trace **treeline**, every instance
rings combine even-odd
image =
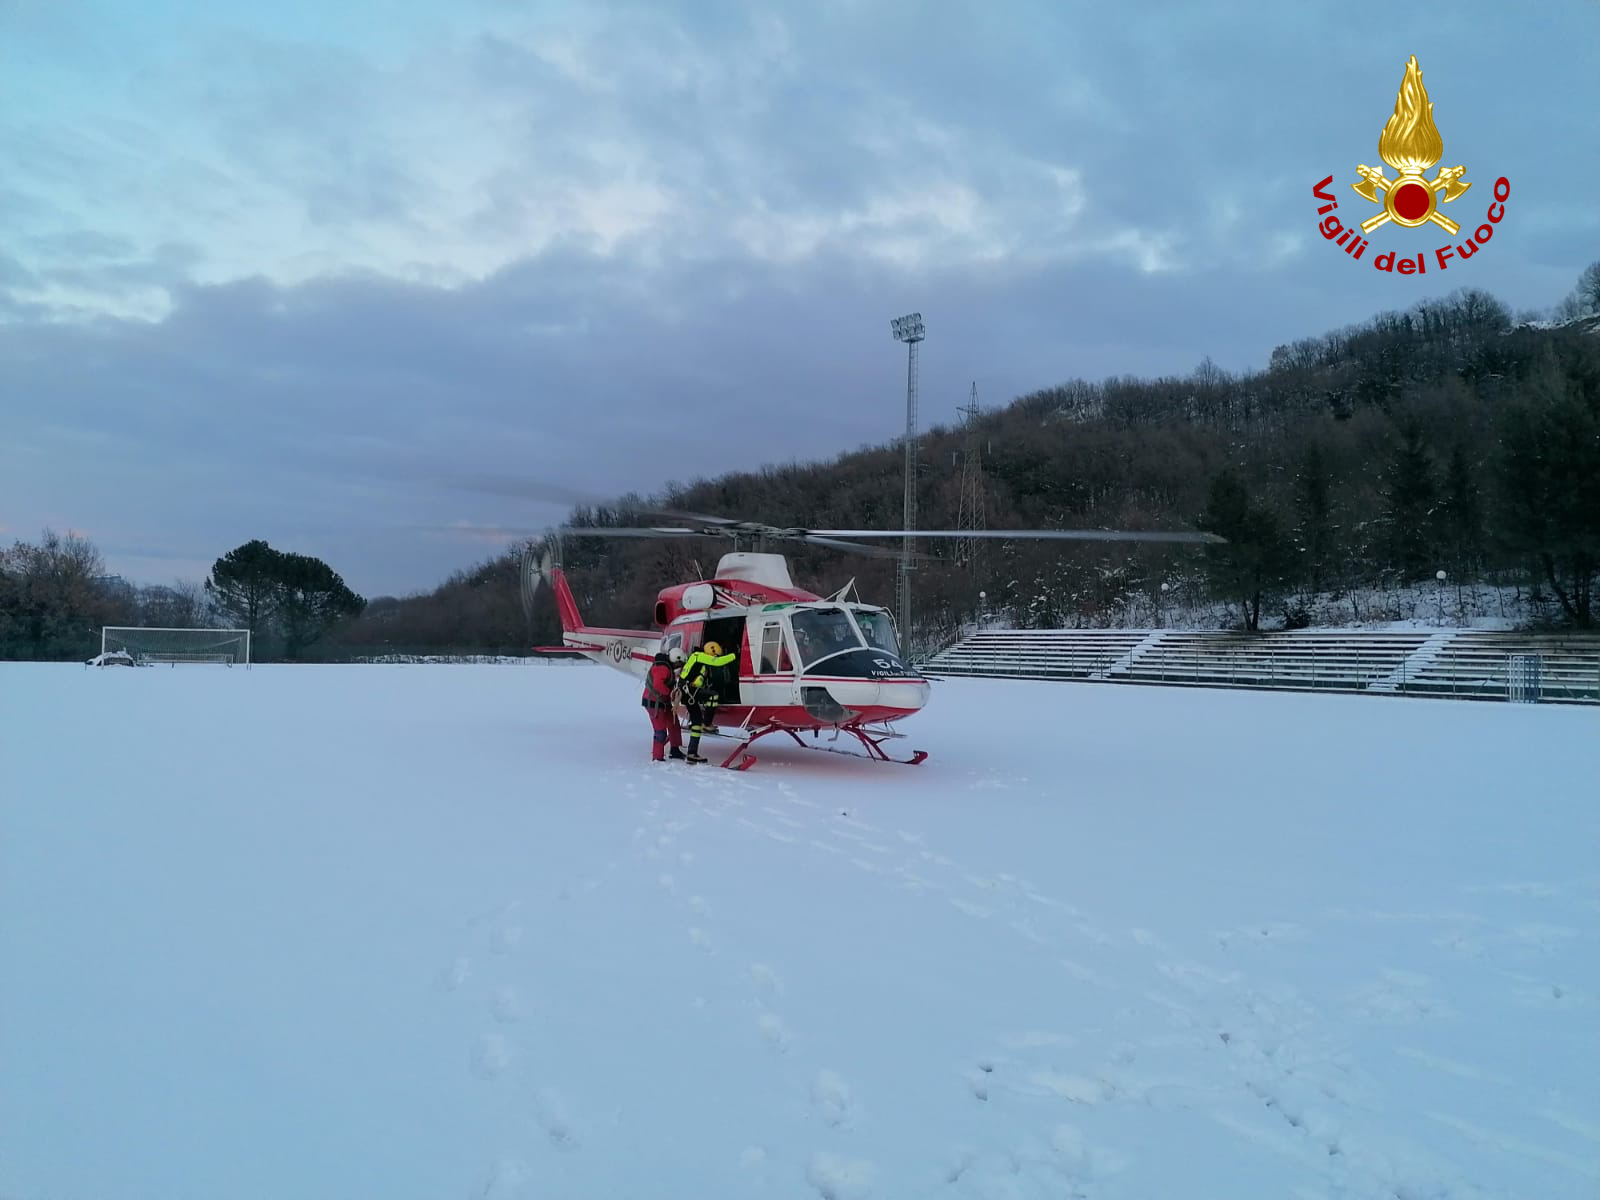
[[[366,605],[325,562],[312,557],[274,549],[264,541],[251,541],[217,559],[206,581],[140,586],[107,574],[101,551],[85,537],[46,530],[38,543],[19,541],[0,551],[0,659],[52,661],[86,659],[99,652],[103,627],[120,626],[168,629],[234,628],[251,630],[252,656],[256,661],[305,658],[308,651],[338,625],[360,613]]]

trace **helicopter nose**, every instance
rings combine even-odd
[[[931,687],[926,680],[829,680],[824,687],[805,688],[808,708],[831,708],[836,705],[840,712],[847,710],[885,715],[905,715],[919,710],[926,705]]]
[[[922,680],[878,682],[878,705],[885,707],[917,711],[926,705],[930,692],[929,682]]]

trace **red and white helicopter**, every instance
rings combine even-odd
[[[928,756],[916,750],[909,759],[892,758],[881,743],[905,736],[892,727],[928,704],[931,682],[902,657],[893,618],[887,608],[845,598],[854,592],[854,581],[827,597],[796,587],[782,554],[736,551],[723,555],[712,577],[660,589],[652,613],[653,630],[624,630],[585,625],[560,563],[561,537],[712,537],[805,542],[877,557],[902,558],[902,551],[856,543],[855,538],[905,538],[905,531],[781,528],[759,523],[673,512],[681,525],[631,528],[597,526],[565,529],[548,534],[542,548],[532,544],[524,551],[521,576],[525,606],[542,584],[553,589],[563,630],[563,646],[538,649],[572,651],[642,679],[657,653],[679,647],[688,653],[711,641],[738,655],[736,672],[725,672],[719,687],[718,734],[738,741],[719,765],[743,770],[755,762],[747,747],[768,734],[784,732],[803,747],[802,732],[817,737],[823,729],[856,737],[872,759],[916,765]],[[1224,540],[1210,533],[1082,530],[916,530],[915,538],[1043,539],[1218,543]]]

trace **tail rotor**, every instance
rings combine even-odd
[[[562,549],[559,535],[551,530],[541,541],[530,541],[524,546],[519,571],[520,594],[525,617],[531,622],[533,618],[534,603],[541,587],[552,584],[552,570],[562,566]]]

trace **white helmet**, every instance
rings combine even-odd
[[[681,647],[675,646],[668,651],[668,660],[674,664],[680,664],[686,661],[686,656]]]

